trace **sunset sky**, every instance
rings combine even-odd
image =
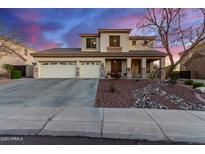
[[[40,51],[45,49],[59,47],[80,47],[80,40],[79,33],[96,33],[98,28],[133,28],[132,35],[137,34],[136,24],[139,19],[143,16],[144,9],[0,9],[0,23],[2,23],[12,30],[16,30],[20,32],[20,35],[24,43]],[[198,21],[198,15],[192,15],[192,17],[189,17],[189,23],[193,24]],[[175,49],[178,50],[178,48]]]

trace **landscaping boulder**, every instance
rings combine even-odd
[[[204,94],[205,92],[205,87],[197,87],[195,90],[197,91],[195,92],[202,93]]]

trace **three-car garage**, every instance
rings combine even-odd
[[[100,78],[100,62],[98,61],[79,61],[78,63],[75,61],[64,61],[56,62],[53,61],[49,62],[40,62],[39,65],[39,78]]]

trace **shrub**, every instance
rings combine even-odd
[[[11,73],[14,68],[12,65],[8,64],[4,64],[3,67],[7,72],[8,77],[11,78]]]
[[[12,70],[11,73],[11,78],[14,79],[19,79],[23,76],[22,75],[21,71],[17,70]]]
[[[167,83],[169,83],[171,85],[175,85],[177,82],[178,77],[176,76],[178,76],[177,73],[178,72],[172,72],[170,76],[170,78]]]
[[[169,82],[171,85],[175,85],[177,82],[177,80],[175,79],[170,79]]]
[[[190,79],[186,80],[185,80],[184,84],[187,85],[193,85],[194,83],[194,81]]]
[[[196,82],[194,83],[193,84],[193,88],[202,87],[204,87],[204,84],[200,82]]]
[[[177,80],[178,78],[178,73],[176,72],[172,72],[170,76],[170,79],[173,80]]]
[[[115,84],[113,83],[115,82],[110,82],[109,88],[109,92],[114,93],[115,93],[117,89]]]

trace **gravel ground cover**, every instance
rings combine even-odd
[[[205,94],[201,94],[201,96],[205,101]]]
[[[173,85],[172,86],[163,81],[157,80],[100,80],[98,89],[97,94],[95,107],[108,107],[131,108],[129,107],[136,108],[141,108],[162,109],[169,109],[190,110],[205,111],[205,104],[196,98],[194,91],[179,84]],[[110,92],[110,87],[111,83],[117,87],[114,93]]]

